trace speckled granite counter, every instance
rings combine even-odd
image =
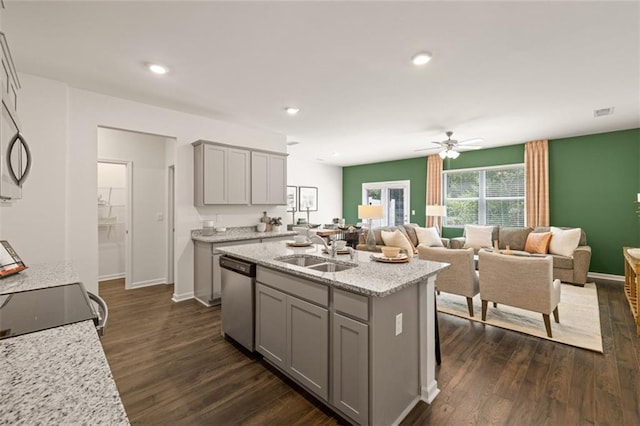
[[[84,321],[77,323],[1,340],[0,347],[0,424],[129,424],[128,420],[93,322]],[[0,295],[26,290],[32,290],[77,282],[78,278],[71,263],[35,264],[19,274],[0,280]]]
[[[216,233],[211,236],[202,236],[202,229],[193,230],[191,235],[193,240],[211,243],[222,243],[236,241],[255,239],[266,239],[298,235],[296,231],[264,232],[257,232],[255,227],[238,227],[236,228],[228,228],[227,231],[220,233]]]
[[[342,263],[356,263],[356,267],[338,272],[322,272],[303,267],[292,265],[275,259],[280,257],[297,254],[323,257],[329,259],[330,255],[322,253],[322,246],[314,245],[308,247],[296,248],[287,246],[285,241],[259,243],[222,247],[218,251],[276,270],[366,295],[382,297],[424,280],[449,266],[443,263],[420,260],[416,257],[409,262],[391,264],[374,261],[370,259],[372,252],[356,251],[356,259],[352,262],[349,255],[336,255],[336,261]]]
[[[0,294],[6,294],[15,292],[56,286],[65,284],[78,282],[79,278],[70,262],[59,262],[59,263],[27,265],[30,266],[19,273],[0,280]]]

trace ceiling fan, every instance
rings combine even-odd
[[[435,141],[431,143],[439,145],[441,150],[439,154],[443,159],[448,158],[456,159],[460,154],[459,150],[474,149],[479,149],[483,147],[476,145],[468,145],[474,143],[483,142],[483,139],[479,138],[475,138],[463,141],[458,141],[451,138],[453,131],[447,131],[446,134],[449,139],[442,141]],[[422,149],[415,150],[416,152],[420,151],[433,150],[437,148],[424,148]],[[459,145],[465,145],[460,147]]]

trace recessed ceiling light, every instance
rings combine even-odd
[[[167,74],[169,70],[166,66],[159,64],[150,64],[149,63],[148,68],[151,72],[155,74],[162,75]]]
[[[614,107],[610,107],[606,108],[598,109],[594,110],[594,117],[600,117],[613,114],[614,110]]]
[[[423,52],[416,54],[412,59],[413,64],[417,66],[421,66],[427,64],[432,58],[432,54],[429,52]]]
[[[287,114],[291,115],[295,115],[299,112],[299,108],[293,107],[286,107],[285,110]]]

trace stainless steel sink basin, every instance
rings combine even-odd
[[[350,269],[358,265],[350,265],[338,263],[330,262],[321,263],[313,266],[308,266],[308,269],[324,272],[338,272]]]
[[[276,260],[293,265],[307,268],[313,270],[323,272],[338,272],[356,267],[358,265],[341,263],[325,258],[307,255],[291,255],[287,256],[283,256],[275,259]]]
[[[274,259],[276,260],[293,265],[304,267],[307,267],[327,262],[327,260],[323,258],[305,255],[295,255],[291,256],[285,256]]]

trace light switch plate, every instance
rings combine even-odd
[[[164,216],[163,213],[157,213],[156,216],[156,220],[159,221],[159,222],[164,220]]]
[[[397,336],[401,334],[402,333],[403,319],[403,315],[404,314],[400,313],[396,315],[395,322],[395,335]]]

